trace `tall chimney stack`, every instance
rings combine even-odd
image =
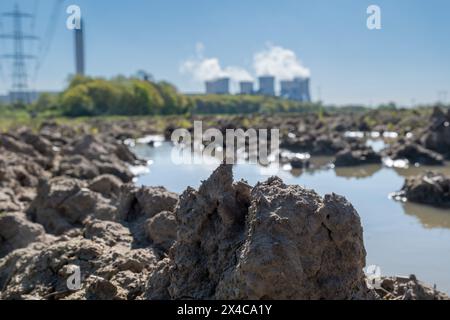
[[[76,74],[79,75],[84,76],[85,74],[85,66],[84,45],[84,23],[85,22],[81,21],[81,28],[79,29],[75,29],[75,47],[76,69]]]

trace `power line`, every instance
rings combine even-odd
[[[0,59],[0,77],[5,84],[7,80],[4,73],[2,61],[1,56]],[[4,44],[4,39],[2,38],[0,42],[0,52],[2,51],[1,48],[2,49],[6,50],[6,46]],[[0,34],[2,34],[4,33],[3,29],[3,25],[2,18],[0,15]]]
[[[52,43],[56,29],[57,24],[58,20],[57,18],[61,7],[65,0],[55,0],[53,8],[45,34],[43,38],[47,40],[45,43],[41,42],[40,44],[40,48],[37,61],[35,67],[33,78],[35,82],[41,67],[44,62]]]
[[[33,18],[31,19],[30,28],[32,32],[33,32],[36,25],[36,19],[38,11],[39,5],[39,0],[34,0],[33,11],[32,10],[33,14],[32,12]]]
[[[30,32],[35,34],[36,22],[39,6],[39,0],[34,0],[33,11],[32,12],[33,18],[31,19],[30,26]],[[35,45],[35,41],[33,41],[30,43],[30,47],[29,51],[32,52],[34,52],[35,48],[34,43]],[[32,77],[31,85],[34,90],[36,85],[35,79],[36,78]],[[35,64],[34,67],[36,67],[37,60],[35,60]]]

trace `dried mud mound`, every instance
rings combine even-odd
[[[450,177],[437,172],[427,172],[427,173],[420,175],[407,178],[401,191],[398,192],[392,195],[396,200],[409,201],[442,208],[450,208]]]
[[[233,183],[231,166],[221,166],[202,186],[199,191],[189,189],[182,195],[176,215],[179,224],[178,239],[171,252],[173,264],[169,293],[172,298],[219,299],[360,299],[368,296],[362,270],[365,264],[365,253],[359,216],[352,206],[342,197],[331,195],[321,198],[316,193],[297,186],[286,186],[279,178],[272,178],[252,189],[243,182]]]
[[[448,300],[449,298],[447,295],[437,291],[435,287],[431,287],[418,280],[413,274],[408,277],[386,277],[381,280],[379,287],[375,289],[376,293],[385,300]]]
[[[435,108],[431,117],[430,122],[431,124],[424,130],[424,134],[421,138],[421,142],[425,147],[429,149],[437,152],[445,156],[446,159],[450,159],[450,109],[445,113],[441,108]]]
[[[436,152],[429,150],[418,144],[413,142],[402,139],[395,143],[391,146],[384,152],[386,156],[394,160],[401,160],[406,159],[410,163],[414,165],[418,164],[421,165],[428,165],[433,166],[444,165],[444,157],[440,154]]]
[[[38,244],[27,248],[15,251],[0,262],[0,286],[3,290],[2,299],[99,299],[103,300],[120,299],[135,299],[137,295],[142,294],[149,274],[160,257],[152,248],[140,249],[131,249],[131,242],[132,238],[128,231],[118,224],[101,222],[97,222],[95,234],[103,236],[108,235],[108,241],[103,241],[94,235],[86,234],[67,239],[61,238],[51,245],[43,247]],[[78,290],[68,290],[67,281],[72,272],[74,267],[80,268],[82,287]]]
[[[160,229],[172,227],[174,219],[173,212],[179,197],[161,188],[138,188],[128,184],[122,185],[119,196],[108,199],[86,188],[82,188],[83,182],[75,179],[55,178],[43,184],[30,210],[44,225],[30,222],[24,215],[7,214],[0,216],[1,237],[6,239],[7,243],[0,243],[5,250],[14,249],[10,243],[19,235],[23,237],[23,248],[13,251],[0,260],[0,299],[136,299],[144,294],[150,277],[166,254],[166,248],[158,241],[172,236],[171,242],[175,240],[175,234],[158,230],[147,236],[144,226],[154,223],[154,218],[158,217],[157,224]],[[70,290],[66,282],[73,273],[74,268],[79,268],[81,276],[81,287],[77,290]]]

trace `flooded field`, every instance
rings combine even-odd
[[[374,165],[335,169],[326,165],[330,159],[322,157],[318,158],[313,157],[312,161],[316,169],[303,171],[299,170],[294,171],[284,168],[277,173],[287,184],[298,184],[315,190],[322,195],[333,192],[344,196],[355,206],[361,217],[364,229],[364,237],[367,254],[367,264],[380,266],[383,274],[396,275],[409,275],[412,271],[421,279],[431,284],[437,284],[437,288],[450,293],[450,211],[416,204],[396,202],[388,196],[401,188],[405,177],[418,174],[430,169],[450,175],[450,167],[413,167],[400,169]],[[216,165],[174,165],[171,160],[172,145],[162,142],[153,147],[143,144],[138,144],[132,148],[138,156],[149,160],[149,166],[136,181],[137,185],[156,186],[163,186],[172,191],[179,193],[183,192],[187,186],[198,187],[201,181],[206,179],[216,167]],[[263,168],[254,165],[244,164],[235,166],[234,171],[235,179],[243,179],[253,185],[268,178]],[[381,142],[372,142],[374,149],[382,148]]]

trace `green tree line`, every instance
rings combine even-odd
[[[292,101],[276,97],[268,97],[256,95],[197,95],[193,96],[190,96],[195,113],[202,114],[226,114],[249,113],[265,113],[300,112],[307,112],[316,111],[320,108],[320,104],[314,103],[300,102]]]
[[[133,78],[117,77],[110,80],[106,80],[101,78],[93,78],[76,76],[70,82],[69,86],[58,98],[63,115],[74,117],[79,116],[114,115],[153,115],[180,114],[188,112],[191,108],[190,101],[183,95],[179,93],[175,87],[166,82],[154,82]]]

